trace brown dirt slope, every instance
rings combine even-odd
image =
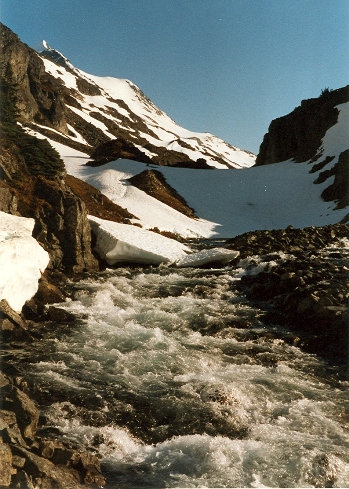
[[[151,196],[171,207],[185,215],[191,218],[198,218],[193,208],[190,208],[182,196],[179,195],[176,190],[169,185],[162,174],[156,170],[146,170],[141,173],[132,177],[128,180],[131,184],[142,190]]]
[[[114,203],[100,192],[99,190],[85,182],[71,175],[67,175],[65,179],[66,182],[75,195],[81,198],[84,202],[89,214],[99,218],[121,223],[130,223],[130,219],[137,218],[125,209]]]

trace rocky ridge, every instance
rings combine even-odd
[[[343,151],[335,162],[335,155],[323,156],[322,140],[328,129],[337,124],[339,113],[338,105],[349,102],[349,85],[335,90],[324,89],[319,97],[305,100],[289,114],[272,121],[260,147],[259,153],[256,159],[256,166],[264,165],[289,160],[297,162],[307,162],[311,164],[310,173],[317,172],[324,168],[314,183],[321,183],[334,176],[334,182],[322,192],[322,198],[326,201],[337,201],[337,208],[343,208],[349,204],[349,150]],[[330,162],[332,166],[328,169]]]
[[[162,174],[156,170],[145,170],[145,171],[134,176],[129,179],[130,183],[148,194],[182,213],[183,214],[191,218],[195,218],[199,217],[195,213],[194,209],[190,208],[184,199],[179,195],[177,191],[166,182],[166,180]]]
[[[129,158],[140,161],[149,160],[158,165],[175,165],[183,163],[196,167],[196,161],[201,158],[207,160],[209,165],[227,168],[251,166],[256,157],[251,153],[232,146],[210,133],[195,133],[182,128],[154,105],[137,86],[127,80],[114,79],[114,88],[109,89],[105,84],[107,79],[91,76],[77,69],[60,53],[46,45],[39,54],[20,41],[16,35],[6,26],[0,25],[0,49],[2,53],[2,60],[0,64],[0,78],[4,77],[10,85],[19,119],[27,127],[49,138],[89,154],[99,147],[98,151],[107,154],[110,143],[117,146],[121,145],[119,152],[121,156],[126,152]]]

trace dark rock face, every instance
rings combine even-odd
[[[91,233],[86,210],[84,203],[74,194],[64,182],[57,183],[40,178],[35,181],[35,194],[37,198],[45,202],[44,206],[37,208],[35,213],[36,223],[34,230],[33,235],[44,248],[50,252],[51,260],[51,267],[57,269],[63,266],[67,270],[77,272],[96,268],[96,263],[91,251]]]
[[[2,54],[0,66],[0,78],[4,78],[13,89],[13,95],[19,119],[24,122],[30,122],[35,121],[53,128],[63,133],[67,134],[68,131],[64,114],[64,105],[62,89],[59,82],[45,72],[44,65],[39,56],[31,49],[19,40],[17,36],[9,29],[5,25],[0,25],[0,50]]]
[[[78,489],[84,487],[102,487],[106,484],[101,472],[99,460],[93,455],[79,450],[67,444],[53,440],[42,438],[37,433],[40,412],[26,391],[27,387],[19,377],[13,378],[0,373],[0,389],[2,402],[0,412],[0,486],[4,487],[33,489],[37,488]]]
[[[94,161],[90,162],[90,166],[98,166],[117,159],[121,158],[134,160],[146,163],[150,163],[151,161],[149,157],[143,152],[136,147],[131,142],[126,140],[122,138],[119,138],[114,140],[106,142],[95,148],[91,155]]]
[[[4,186],[0,188],[0,210],[36,219],[33,235],[50,255],[50,268],[63,269],[69,272],[81,272],[87,270],[95,270],[98,266],[91,249],[91,231],[87,216],[86,208],[82,200],[73,193],[63,180],[52,181],[42,177],[28,176],[23,180],[17,176],[4,182]],[[27,173],[24,166],[23,174]]]
[[[288,115],[274,120],[270,124],[268,133],[264,137],[255,165],[261,165],[279,162],[293,158],[297,162],[307,161],[321,155],[321,153],[317,155],[321,142],[327,130],[337,122],[339,112],[334,106],[349,101],[349,85],[341,89],[330,91],[324,91],[320,97],[301,101],[301,105]]]

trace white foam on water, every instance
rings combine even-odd
[[[224,269],[219,272],[160,268],[155,270],[118,270],[105,272],[98,280],[88,279],[79,283],[74,299],[59,306],[70,311],[88,316],[79,327],[52,341],[50,360],[42,359],[35,368],[60,389],[64,382],[71,382],[71,388],[98,400],[99,415],[107,420],[99,426],[92,426],[76,406],[59,403],[50,408],[49,418],[67,437],[74,438],[99,452],[118,487],[320,487],[331,484],[339,488],[349,481],[348,427],[345,423],[348,401],[348,392],[315,373],[321,366],[321,361],[278,338],[274,339],[263,334],[264,326],[258,321],[258,311],[231,290],[232,272]],[[149,424],[147,433],[154,433],[156,441],[152,444],[141,441],[142,423],[147,424],[146,417],[139,420],[139,436],[112,420],[116,407],[120,404],[130,418],[141,415],[132,404],[135,398],[140,405],[149,406],[149,415],[159,419],[159,424]],[[236,327],[234,321],[243,317],[250,323],[248,327]],[[250,336],[253,331],[260,334]]]

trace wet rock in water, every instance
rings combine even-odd
[[[0,321],[6,318],[12,322],[14,326],[16,326],[23,330],[27,330],[25,322],[18,313],[11,308],[8,303],[5,299],[4,299],[0,301]]]
[[[12,453],[10,448],[8,444],[2,442],[0,438],[0,487],[8,487],[11,483],[12,475],[18,471],[12,466]]]
[[[1,391],[2,405],[4,409],[15,414],[16,420],[21,433],[24,439],[29,443],[33,441],[35,436],[36,431],[39,418],[39,412],[34,403],[25,393],[13,385],[12,383],[8,382],[7,384],[1,387]]]
[[[23,320],[22,316],[12,309],[9,305],[6,300],[0,300],[0,333],[2,341],[13,340],[21,340],[19,341],[27,340],[31,338],[26,322]]]
[[[58,307],[50,306],[48,309],[47,314],[47,318],[52,321],[60,324],[71,323],[75,321],[75,316],[67,311],[63,309]]]
[[[46,440],[37,435],[39,416],[39,411],[31,398],[15,385],[15,380],[0,373],[0,393],[2,401],[0,413],[0,487],[39,489],[55,488],[60,489],[77,489],[85,487],[101,487],[105,486],[105,480],[101,472],[99,460],[95,456],[54,440]],[[17,384],[21,383],[19,378]]]

